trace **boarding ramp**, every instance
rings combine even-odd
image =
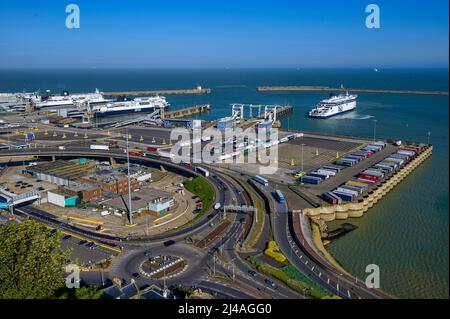
[[[153,112],[147,115],[137,118],[123,121],[115,123],[116,124],[111,125],[111,128],[117,128],[131,125],[141,123],[149,124],[154,125],[162,125],[162,121],[160,117],[160,109],[158,109]]]

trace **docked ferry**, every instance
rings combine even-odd
[[[148,97],[136,98],[130,101],[121,101],[109,103],[102,105],[98,105],[91,108],[93,115],[98,118],[101,117],[105,117],[121,115],[127,115],[139,113],[151,113],[158,109],[166,109],[169,105],[164,97],[160,96],[156,96],[152,97]]]
[[[103,98],[103,93],[96,89],[95,93],[77,94],[71,94],[70,95],[68,91],[64,91],[61,95],[51,96],[47,96],[42,99],[42,101],[36,104],[36,109],[54,109],[70,107],[76,106],[80,103],[85,103],[91,105],[102,104],[107,103],[113,100]]]
[[[347,91],[346,94],[342,94],[338,95],[330,94],[330,97],[321,101],[317,106],[308,113],[309,117],[314,118],[326,118],[341,114],[347,112],[354,110],[356,107],[356,101],[357,95],[349,94]]]

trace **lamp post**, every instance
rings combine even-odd
[[[130,165],[129,154],[128,145],[129,147],[128,138],[128,130],[127,128],[126,135],[126,147],[127,161],[128,189],[128,197],[129,205],[128,203],[129,209],[129,224],[132,225],[133,223],[132,216],[131,197],[131,190],[130,171]]]
[[[303,152],[304,146],[306,144],[302,143],[301,146],[301,172],[303,172],[304,168]]]

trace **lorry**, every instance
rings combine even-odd
[[[200,172],[200,173],[206,177],[210,176],[209,175],[209,171],[199,166],[197,168],[196,166],[196,171]]]
[[[253,181],[254,180],[259,183],[265,186],[268,186],[268,180],[264,178],[263,178],[260,176],[257,175],[253,177]]]
[[[90,145],[90,149],[93,150],[109,150],[109,146],[105,145]]]
[[[128,150],[128,152],[129,155],[140,156],[145,156],[145,154],[142,150],[132,149],[130,150]],[[124,153],[127,153],[127,151],[127,150],[124,150]]]

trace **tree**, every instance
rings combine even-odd
[[[69,249],[63,252],[61,248],[61,235],[59,231],[53,231],[47,228],[43,225],[33,221],[26,220],[21,223],[10,223],[0,228],[0,299],[29,299],[50,298],[54,296],[55,291],[63,286],[64,280],[62,276],[64,266],[69,259],[70,253]]]
[[[108,297],[103,294],[103,289],[100,287],[94,286],[90,286],[88,287],[81,287],[78,289],[71,289],[63,288],[60,293],[58,292],[55,296],[59,299],[108,299],[106,298]]]

